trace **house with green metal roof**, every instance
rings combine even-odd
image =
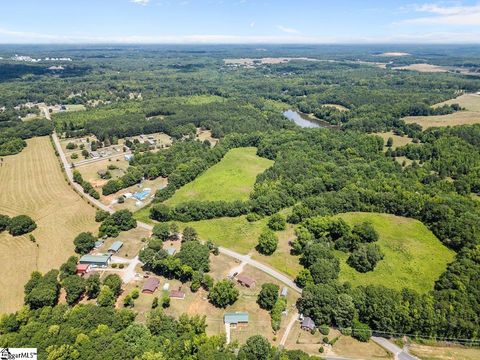
[[[82,264],[87,264],[91,266],[92,267],[107,267],[110,260],[111,255],[109,254],[105,254],[107,255],[84,255],[80,258],[79,263]]]
[[[227,324],[235,325],[242,324],[247,324],[249,320],[249,316],[248,312],[236,312],[234,313],[225,313],[224,316],[224,323]]]
[[[116,241],[109,247],[108,252],[112,254],[117,253],[123,246],[123,242],[119,241]]]

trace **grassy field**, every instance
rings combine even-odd
[[[393,138],[393,142],[392,149],[396,149],[397,148],[408,144],[412,142],[412,139],[406,136],[401,136],[395,135],[391,130],[390,132],[378,133],[373,134],[379,136],[384,140],[384,148],[385,152],[388,149],[386,145],[389,138]]]
[[[415,344],[412,344],[410,348],[410,353],[424,360],[475,360],[480,359],[480,348],[474,348],[455,346],[448,347],[436,346],[431,346]]]
[[[221,161],[210,168],[193,181],[177,190],[173,197],[164,202],[168,205],[176,205],[183,202],[191,200],[206,201],[215,201],[222,200],[227,201],[242,200],[246,200],[253,188],[257,175],[272,165],[273,161],[256,156],[256,148],[252,147],[246,148],[238,148],[230,150]]]
[[[460,125],[464,125],[480,123],[480,95],[474,94],[465,94],[456,98],[434,105],[436,107],[446,104],[450,104],[457,103],[461,106],[466,109],[466,110],[447,115],[429,116],[412,116],[403,118],[406,123],[418,123],[424,128]]]
[[[354,285],[364,285],[373,284],[382,285],[399,290],[405,287],[413,289],[423,293],[432,289],[435,281],[444,271],[447,264],[453,260],[454,252],[445,247],[422,223],[416,220],[387,214],[365,213],[348,213],[338,215],[351,225],[365,221],[371,221],[381,237],[377,242],[385,255],[384,259],[380,261],[372,272],[360,273],[346,264],[347,254],[342,252],[337,252],[341,259],[340,281],[350,281]]]
[[[0,170],[0,213],[12,216],[22,214],[26,214],[32,217],[39,227],[33,232],[37,243],[30,242],[28,236],[12,237],[6,232],[0,233],[0,264],[2,264],[2,275],[0,279],[0,313],[16,311],[23,302],[23,287],[33,270],[39,270],[43,272],[59,266],[73,253],[73,239],[81,231],[95,231],[97,225],[94,221],[95,210],[70,188],[65,180],[52,146],[48,137],[31,139],[27,141],[28,145],[20,154],[4,157],[4,163]]]
[[[348,111],[350,110],[346,107],[342,105],[336,104],[324,104],[321,106],[328,107],[332,107],[340,111]]]

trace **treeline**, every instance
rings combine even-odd
[[[83,189],[83,191],[93,197],[93,198],[98,200],[100,197],[100,195],[93,187],[88,181],[84,180],[81,174],[78,170],[74,170],[73,173],[73,178],[74,182],[79,184]]]
[[[0,156],[12,155],[21,152],[27,144],[24,140],[37,136],[43,136],[51,134],[53,127],[51,122],[47,120],[38,120],[23,122],[12,114],[11,116],[0,119],[0,145]]]

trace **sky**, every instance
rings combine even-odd
[[[333,0],[329,1],[319,0],[0,0],[0,43],[222,43],[472,43],[480,43],[480,1],[458,1],[416,2],[392,0]]]

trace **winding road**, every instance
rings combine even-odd
[[[291,288],[301,295],[302,290],[287,276],[268,266],[253,259],[248,255],[244,255],[223,247],[219,247],[219,252],[223,254],[236,259],[243,263],[247,264],[262,271]],[[90,203],[98,208],[113,214],[114,210],[84,192],[81,186],[73,181],[73,173],[61,146],[58,136],[55,129],[52,134],[53,143],[60,157],[68,182],[73,186],[76,191]],[[419,360],[383,337],[372,337],[372,340],[382,347],[394,354],[396,360]],[[296,318],[295,315],[288,325],[284,334],[281,340],[281,345],[285,344],[291,329],[295,322]],[[130,269],[128,277],[130,279],[134,274],[134,268],[140,262],[137,255],[128,267]],[[149,231],[153,230],[153,226],[143,222],[137,221],[138,226]],[[45,114],[48,119],[50,118],[48,110],[43,109]],[[340,357],[327,357],[333,359],[343,359]]]

